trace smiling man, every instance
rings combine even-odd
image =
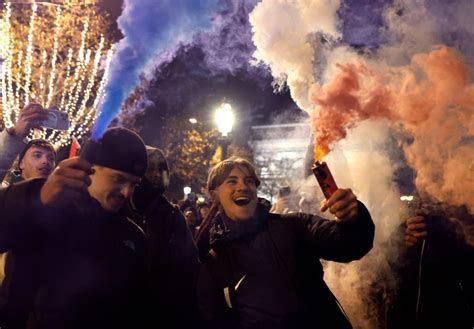
[[[126,172],[97,165],[92,168],[94,173],[91,177],[91,184],[88,189],[91,196],[98,201],[104,210],[111,212],[117,212],[131,197],[135,188],[140,182],[140,177]]]
[[[218,208],[217,215],[208,221],[209,233],[198,232],[198,246],[210,246],[210,252],[203,262],[198,287],[199,307],[209,328],[351,328],[350,322],[341,311],[337,301],[324,282],[322,266],[318,259],[346,262],[359,259],[371,249],[374,236],[374,225],[366,208],[357,199],[350,189],[339,189],[327,200],[322,203],[321,211],[329,210],[338,219],[330,220],[304,213],[282,215],[269,213],[269,208],[258,201],[257,190],[260,182],[251,163],[241,158],[230,158],[219,163],[211,170],[208,180],[208,190]],[[210,238],[207,243],[200,242],[201,237]]]
[[[127,129],[114,128],[107,130],[99,142],[86,142],[82,156],[67,159],[59,163],[47,179],[29,179],[0,190],[0,252],[9,252],[14,258],[13,266],[8,270],[0,292],[0,328],[24,328],[28,322],[28,328],[127,328],[140,327],[144,285],[146,272],[145,257],[146,243],[144,233],[120,210],[131,197],[147,168],[147,156],[144,143],[137,134]],[[36,169],[41,171],[42,165]]]

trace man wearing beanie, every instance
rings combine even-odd
[[[62,161],[47,179],[34,179],[12,185],[0,191],[0,252],[10,251],[17,259],[16,266],[10,270],[16,273],[10,282],[4,282],[0,296],[0,328],[23,328],[28,322],[28,328],[142,328],[140,313],[142,308],[145,271],[145,238],[143,232],[123,214],[122,207],[131,197],[135,187],[140,181],[147,167],[147,156],[144,143],[138,135],[124,128],[108,129],[98,142],[90,141],[85,145],[81,156]]]

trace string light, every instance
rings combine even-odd
[[[1,66],[0,87],[3,122],[6,127],[12,127],[18,118],[20,109],[32,101],[38,102],[46,108],[53,107],[68,114],[71,126],[65,131],[46,129],[35,129],[27,138],[46,138],[58,147],[68,144],[73,136],[79,139],[88,132],[96,117],[96,110],[102,99],[113,50],[106,47],[106,39],[102,34],[98,43],[94,40],[89,40],[90,21],[87,17],[82,25],[79,47],[70,46],[66,49],[61,49],[64,13],[73,7],[55,5],[56,9],[51,16],[54,18],[54,31],[52,51],[41,48],[39,37],[42,33],[50,33],[42,30],[42,21],[46,16],[41,10],[46,3],[32,3],[25,47],[20,40],[15,40],[12,25],[12,3],[6,2],[0,22],[0,60]],[[19,12],[22,16],[29,11],[19,8]]]
[[[9,35],[10,26],[11,8],[10,3],[7,3],[4,10],[3,14],[1,35],[0,39],[3,41],[2,47],[2,51],[1,53],[3,62],[2,65],[1,79],[2,97],[2,103],[4,115],[4,121],[6,126],[10,127],[13,125],[11,121],[11,109],[9,99],[11,100],[13,92],[11,88],[11,63],[12,59],[11,55],[10,33]],[[3,97],[8,94],[9,97]]]
[[[56,12],[55,31],[53,45],[53,50],[51,62],[51,68],[49,82],[49,90],[46,105],[47,109],[50,107],[53,96],[54,86],[54,82],[56,74],[56,64],[58,53],[59,43],[58,38],[59,40],[59,35],[61,24],[60,26],[61,11],[61,7],[56,7]]]
[[[24,100],[25,105],[29,103],[31,78],[31,68],[33,60],[33,39],[34,25],[36,18],[36,12],[38,7],[36,3],[32,3],[32,14],[30,17],[29,31],[27,40],[28,40],[26,55],[25,62],[26,73],[25,77],[24,96],[25,102]]]

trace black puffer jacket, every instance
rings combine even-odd
[[[347,262],[361,258],[371,249],[374,236],[374,225],[366,208],[359,203],[359,218],[352,223],[340,223],[304,213],[284,215],[271,214],[263,207],[258,207],[258,219],[237,224],[229,222],[219,216],[215,218],[210,234],[211,251],[202,268],[198,286],[198,298],[201,311],[209,326],[215,328],[351,328],[350,324],[341,311],[334,297],[324,282],[320,258],[342,262]]]
[[[29,327],[36,328],[123,328],[140,327],[140,315],[145,269],[145,238],[142,231],[121,214],[106,214],[95,200],[88,198],[59,209],[46,209],[39,204],[39,191],[42,185],[43,180],[34,180],[11,185],[7,190],[0,190],[0,252],[8,251],[11,258],[7,263],[7,272],[1,291],[0,328],[22,328],[29,317]]]

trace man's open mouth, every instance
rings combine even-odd
[[[248,197],[244,196],[240,196],[236,198],[235,197],[234,201],[237,205],[242,206],[244,206],[250,203],[251,199]]]

